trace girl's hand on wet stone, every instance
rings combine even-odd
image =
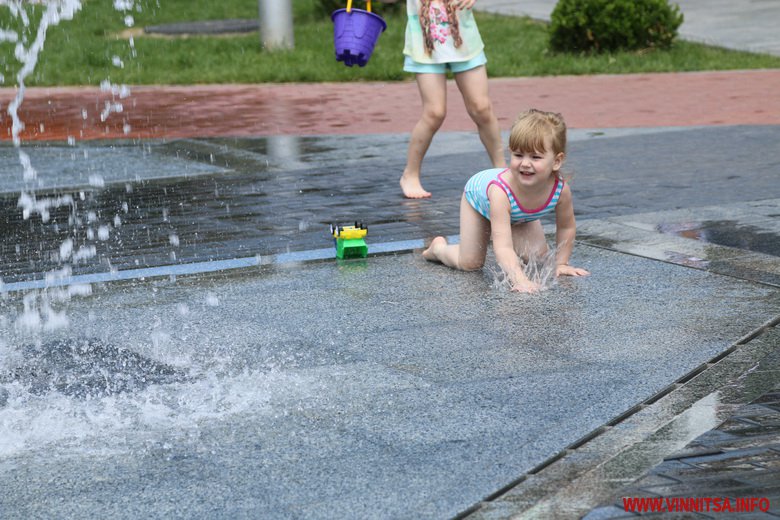
[[[513,284],[511,291],[516,292],[535,294],[540,291],[540,285],[527,279],[525,280],[519,281]]]
[[[567,264],[556,265],[556,276],[586,276],[590,274],[587,270],[580,268],[574,267]]]

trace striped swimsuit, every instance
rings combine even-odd
[[[505,192],[510,202],[511,209],[510,214],[511,224],[534,221],[551,212],[555,209],[565,182],[556,178],[555,184],[546,203],[538,208],[529,210],[522,207],[518,202],[516,197],[507,183],[503,178],[503,174],[509,170],[505,168],[494,168],[479,172],[470,178],[464,189],[465,198],[471,206],[485,218],[490,219],[490,205],[488,197],[488,190],[491,185],[495,184]]]

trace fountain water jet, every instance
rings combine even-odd
[[[60,208],[68,208],[69,213],[68,222],[69,236],[65,238],[59,248],[48,254],[62,266],[45,274],[46,279],[60,279],[70,276],[74,264],[87,262],[96,257],[96,247],[89,243],[95,240],[93,226],[97,228],[97,239],[107,241],[112,224],[99,223],[92,212],[85,221],[78,214],[80,204],[86,199],[84,191],[80,192],[79,197],[68,194],[38,198],[35,191],[40,184],[38,174],[27,153],[22,149],[21,134],[25,126],[19,115],[19,110],[24,98],[27,78],[34,71],[45,42],[48,30],[62,21],[72,19],[82,6],[81,0],[45,0],[37,2],[18,0],[0,0],[0,7],[6,7],[12,16],[22,26],[19,30],[0,29],[0,43],[7,42],[15,44],[14,55],[21,66],[15,76],[17,91],[6,109],[12,120],[11,135],[22,169],[23,185],[18,201],[24,221],[39,216],[43,224],[50,222],[53,213]],[[24,299],[24,310],[17,322],[17,327],[34,333],[41,328],[56,328],[68,325],[66,313],[54,310],[56,304],[65,304],[72,294],[67,291],[42,289],[30,292]],[[116,86],[107,81],[101,82],[101,91],[110,91],[114,98],[111,102],[107,101],[100,117],[103,122],[113,113],[121,113],[123,108],[120,100],[129,96],[129,89],[125,86]],[[126,13],[136,6],[134,0],[114,0],[114,8]],[[102,176],[90,175],[90,187],[101,188],[105,185]],[[86,225],[85,238],[78,239],[79,227]],[[130,14],[125,14],[125,25],[133,25],[133,19]],[[115,66],[123,66],[121,59],[115,55],[112,60]],[[68,145],[75,146],[75,138],[68,138]],[[132,40],[130,41],[132,55],[136,55]],[[30,30],[36,18],[38,22],[37,28]],[[32,32],[34,36],[29,44],[28,32]],[[129,133],[129,126],[125,123],[125,131]]]

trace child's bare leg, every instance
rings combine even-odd
[[[449,247],[457,247],[457,245],[449,245],[445,237],[441,236],[436,236],[429,245],[422,253],[423,258],[429,261],[444,263],[440,258],[444,257],[444,250]]]
[[[410,198],[429,198],[432,194],[423,188],[420,179],[420,173],[423,159],[435,134],[441,126],[446,116],[446,78],[445,74],[424,73],[415,75],[423,105],[421,117],[412,130],[407,155],[407,163],[400,181],[400,185],[405,197]]]
[[[473,69],[455,74],[456,83],[463,97],[467,111],[472,119],[477,125],[480,138],[487,152],[494,167],[506,167],[506,162],[500,131],[500,126],[493,110],[488,90],[488,79],[485,65]]]
[[[475,211],[463,196],[461,200],[460,211],[460,244],[448,244],[444,237],[436,237],[423,253],[425,259],[431,261],[437,261],[455,269],[469,271],[479,269],[484,265],[485,258],[490,237],[490,222]]]
[[[512,238],[516,254],[526,262],[531,258],[540,258],[547,254],[549,250],[541,221],[536,220],[530,222],[513,224],[512,229]]]

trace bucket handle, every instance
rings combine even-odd
[[[346,10],[347,12],[351,12],[352,8],[352,0],[347,0],[347,5]],[[366,0],[367,8],[366,7],[367,12],[371,12],[371,0]]]

